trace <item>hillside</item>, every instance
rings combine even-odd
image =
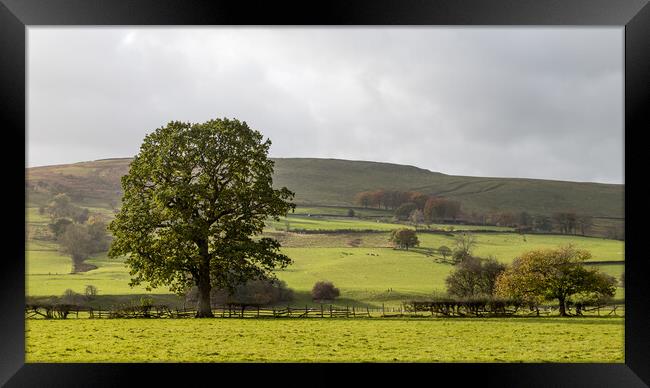
[[[337,206],[354,206],[354,194],[361,191],[379,189],[413,191],[442,196],[461,201],[463,211],[470,212],[510,211],[549,215],[558,211],[571,211],[621,222],[624,215],[624,185],[511,178],[491,178],[448,175],[411,166],[374,162],[331,159],[297,158],[274,159],[276,163],[274,182],[275,186],[285,186],[296,192],[296,203],[306,205]],[[38,206],[59,192],[67,192],[77,202],[86,206],[107,207],[116,206],[121,195],[120,177],[127,172],[130,158],[118,159],[109,159],[63,165],[26,168],[26,193],[28,197],[28,206]]]

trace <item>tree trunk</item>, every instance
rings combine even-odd
[[[199,294],[196,318],[214,317],[211,307],[210,294],[211,289],[210,270],[210,257],[209,259],[207,240],[198,245],[203,259],[199,267],[198,279],[196,283],[198,288]]]
[[[211,309],[210,296],[211,287],[210,282],[209,275],[207,276],[200,276],[197,286],[198,287],[199,295],[197,306],[197,310],[196,317],[199,318],[210,317],[214,317]]]
[[[560,297],[559,300],[559,312],[560,316],[567,316],[566,309],[566,302],[564,297]]]
[[[83,260],[83,258],[79,256],[73,255],[72,258],[72,273],[74,273],[81,272],[82,268]]]

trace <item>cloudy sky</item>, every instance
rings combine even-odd
[[[272,157],[314,157],[380,161],[412,165],[453,175],[519,177],[615,183],[624,183],[623,158],[623,28],[443,28],[439,27],[395,28],[51,28],[29,27],[28,32],[28,167],[135,155],[145,135],[172,120],[200,122],[219,117],[239,118],[272,140]]]

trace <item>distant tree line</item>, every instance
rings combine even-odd
[[[457,219],[461,214],[461,202],[442,197],[433,196],[419,192],[409,191],[385,190],[376,190],[356,193],[355,200],[358,205],[365,207],[383,208],[389,210],[393,210],[396,218],[400,220],[410,220],[417,225],[423,223],[429,225],[434,222],[453,219]]]

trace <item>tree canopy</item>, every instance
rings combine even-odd
[[[262,134],[236,119],[216,119],[201,123],[171,122],[146,136],[126,175],[122,179],[124,194],[121,208],[109,227],[114,237],[109,253],[110,257],[126,256],[132,278],[131,285],[147,282],[149,288],[165,285],[181,294],[194,284],[199,290],[197,317],[211,317],[210,290],[214,287],[231,289],[249,280],[270,277],[274,269],[286,267],[292,260],[279,252],[280,245],[275,239],[257,237],[269,217],[277,220],[295,207],[290,201],[295,194],[286,188],[274,189],[272,185],[273,161],[267,157],[271,141],[263,139]]]
[[[454,270],[446,279],[447,291],[449,295],[460,297],[492,296],[494,293],[495,285],[497,277],[506,269],[506,265],[499,262],[492,258],[484,259],[473,257],[469,257],[456,266]]]
[[[57,239],[59,243],[59,248],[62,253],[69,255],[72,259],[72,273],[87,271],[97,267],[84,262],[90,255],[105,251],[108,246],[108,239],[105,223],[96,217],[92,217],[87,224],[81,224],[71,223],[67,224]]]
[[[390,241],[400,248],[405,248],[407,251],[409,247],[419,246],[419,242],[415,230],[409,229],[404,228],[391,231]]]
[[[596,297],[612,297],[615,293],[617,280],[594,269],[588,269],[582,264],[592,256],[588,251],[576,249],[570,245],[556,249],[543,249],[526,252],[520,257],[514,260],[512,265],[497,278],[496,287],[497,295],[520,300],[531,303],[539,303],[544,300],[559,300],[560,316],[566,316],[566,302],[570,297],[581,294]]]

